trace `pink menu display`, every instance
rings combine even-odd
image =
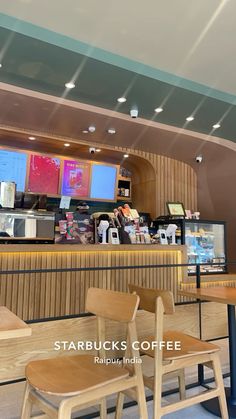
[[[30,192],[46,194],[58,194],[59,183],[60,169],[60,159],[47,156],[39,155],[31,155],[30,158],[29,179],[28,184],[28,191]]]
[[[64,167],[62,181],[61,195],[75,197],[89,197],[90,175],[90,163],[68,160],[64,160]]]

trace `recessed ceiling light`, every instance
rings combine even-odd
[[[2,65],[0,62],[0,67],[1,69]]]
[[[66,147],[70,147],[70,144],[68,143],[64,143],[65,148]]]
[[[190,122],[194,120],[194,117],[192,116],[190,116],[186,118],[187,119],[185,120]]]
[[[122,157],[127,158],[130,156],[128,154],[123,154],[125,155]]]
[[[101,152],[101,149],[97,148],[96,151],[97,152]]]
[[[110,134],[115,134],[116,132],[117,131],[113,128],[110,128],[106,131]]]
[[[213,125],[214,130],[215,129],[220,128],[221,125],[218,123],[217,123]]]
[[[71,89],[75,87],[75,86],[74,82],[67,82],[66,84],[65,82],[65,87],[69,89]]]
[[[155,112],[157,113],[161,113],[163,110],[163,108],[159,107],[157,108],[155,108]]]
[[[126,102],[127,99],[125,97],[121,97],[116,100],[120,103],[122,103]]]
[[[36,140],[36,137],[32,136],[29,136],[28,139],[32,141]]]
[[[96,128],[95,126],[89,126],[88,129],[88,131],[92,133],[95,132]]]
[[[87,134],[89,131],[85,129],[85,130],[82,131],[82,133]]]

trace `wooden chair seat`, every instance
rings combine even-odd
[[[22,409],[21,419],[39,418],[64,419],[71,419],[72,413],[88,407],[99,405],[101,419],[107,419],[106,398],[117,393],[121,394],[125,391],[133,391],[138,402],[140,419],[148,419],[144,385],[142,373],[140,353],[138,349],[133,346],[133,342],[137,342],[138,337],[136,328],[135,319],[139,303],[139,296],[130,294],[96,288],[89,288],[87,293],[86,306],[87,311],[96,315],[97,325],[96,341],[101,343],[96,354],[69,355],[50,359],[36,360],[29,363],[26,368],[26,383]],[[113,363],[106,353],[104,345],[106,338],[107,322],[119,322],[122,329],[125,327],[127,339],[127,351],[129,358],[137,360],[131,372],[126,369],[119,364]],[[41,413],[32,416],[33,407],[39,408]],[[59,398],[62,400],[54,400]]]
[[[127,370],[115,364],[107,364],[109,365],[99,364],[94,362],[94,355],[78,355],[76,356],[68,356],[38,361],[33,361],[28,364],[26,368],[26,373],[29,384],[40,392],[61,396],[71,396],[80,394],[85,391],[95,388],[102,385],[106,385],[129,376],[129,374]]]
[[[215,345],[195,338],[178,331],[170,331],[164,332],[164,314],[173,315],[175,311],[173,295],[170,291],[144,288],[129,283],[129,291],[136,294],[140,297],[140,308],[155,315],[154,327],[154,335],[146,338],[142,338],[142,343],[140,347],[144,356],[150,357],[153,361],[153,371],[148,371],[148,376],[145,370],[143,370],[144,381],[145,385],[153,391],[154,398],[153,405],[153,419],[158,419],[167,414],[217,397],[220,407],[222,419],[228,419],[228,414],[221,368],[219,356],[219,348]],[[215,388],[187,398],[183,399],[185,385],[184,378],[184,370],[189,367],[201,365],[202,364],[213,370],[216,384]],[[162,404],[162,387],[163,377],[167,374],[174,373],[178,373],[180,394],[180,401],[175,402],[164,406]],[[117,408],[116,419],[121,418],[124,399],[124,395],[120,394],[118,399]],[[167,344],[160,348],[160,343],[170,341],[173,347],[174,342],[180,342],[180,350],[167,350]],[[131,392],[125,392],[127,396],[134,398]],[[155,348],[150,347],[151,342],[155,344]],[[147,340],[149,344],[144,345]],[[152,349],[144,349],[149,347]]]
[[[206,353],[208,354],[216,352],[220,350],[218,346],[198,339],[178,331],[165,331],[163,337],[163,341],[168,342],[176,342],[181,342],[180,347],[182,348],[179,350],[168,350],[165,345],[163,348],[163,361],[169,361],[183,358]],[[141,349],[141,353],[149,356],[154,358],[155,356],[154,349],[151,348],[146,350]],[[148,336],[142,339],[142,341],[148,342],[151,344],[151,342],[155,341],[155,336]]]

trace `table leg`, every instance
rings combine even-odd
[[[234,405],[235,407],[235,412],[236,410],[236,327],[235,310],[235,306],[233,305],[228,305],[228,317],[229,339],[229,344],[230,366],[230,389],[231,387],[230,394],[230,404]]]
[[[235,309],[235,305],[228,305],[228,319],[229,341],[229,345],[230,367],[230,388],[225,388],[229,417],[233,419],[236,418],[236,328]],[[218,399],[212,399],[202,403],[203,407],[210,412],[221,418],[219,406]]]

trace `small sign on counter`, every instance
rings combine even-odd
[[[4,208],[14,208],[15,193],[16,189],[16,184],[13,182],[6,182],[4,181],[0,183],[0,203],[3,209]]]
[[[60,201],[60,205],[59,208],[62,209],[69,209],[70,207],[71,197],[69,196],[62,196]]]

